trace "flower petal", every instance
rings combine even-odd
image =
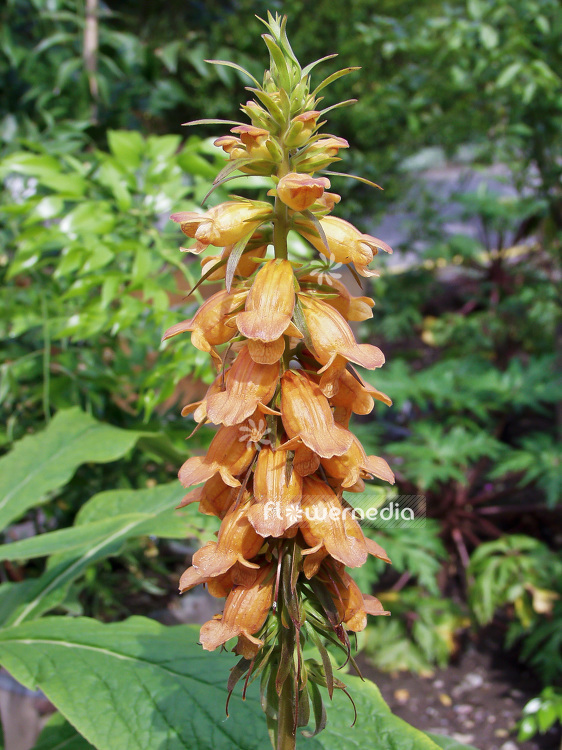
[[[321,457],[331,457],[335,455],[341,455],[348,450],[352,442],[352,435],[339,425],[335,423],[328,401],[321,391],[318,385],[305,375],[288,369],[283,375],[281,381],[281,408],[283,425],[289,438],[300,437],[305,445]]]
[[[291,263],[287,260],[277,260],[269,260],[258,272],[247,298],[244,312],[238,314],[236,321],[240,332],[249,339],[261,341],[265,343],[276,341],[286,330],[290,323],[293,312],[295,299],[295,279]]]
[[[339,499],[327,484],[315,476],[305,478],[301,503],[304,514],[300,529],[306,542],[313,549],[319,544],[323,545],[331,556],[345,565],[351,567],[360,567],[367,560],[367,549],[364,536],[359,525],[348,511],[343,508]]]
[[[231,368],[226,375],[224,391],[216,392],[207,397],[207,416],[214,423],[229,426],[241,423],[254,413],[259,403],[270,401],[274,394],[279,380],[279,363],[265,365],[256,363],[252,358],[246,346],[239,353]]]
[[[300,501],[302,493],[302,477],[293,470],[289,472],[289,467],[287,463],[287,453],[283,451],[274,451],[266,446],[260,452],[254,473],[253,489],[256,503],[248,510],[248,518],[257,532],[264,537],[268,536],[279,537],[300,520]]]

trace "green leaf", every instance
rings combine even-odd
[[[431,738],[437,745],[437,746],[443,750],[476,750],[476,748],[472,746],[462,744],[451,738],[442,735],[431,733],[427,733],[427,736]]]
[[[4,631],[0,635],[0,660],[17,680],[27,686],[40,687],[51,701],[81,734],[99,750],[162,748],[169,750],[230,750],[243,747],[247,750],[262,750],[268,746],[268,739],[257,700],[243,702],[234,696],[230,708],[231,718],[225,721],[226,682],[230,661],[217,654],[206,654],[197,644],[198,628],[190,626],[168,628],[145,618],[134,617],[122,623],[106,625],[84,618],[46,618]]]
[[[84,505],[77,517],[74,527],[51,532],[0,547],[0,559],[20,559],[52,555],[46,570],[39,578],[16,584],[3,584],[0,588],[0,624],[15,624],[35,618],[59,605],[63,600],[70,584],[85,572],[87,567],[106,557],[119,554],[125,542],[129,539],[150,534],[164,538],[201,537],[203,527],[210,529],[207,519],[196,518],[197,527],[190,517],[195,515],[191,509],[175,510],[184,492],[176,481],[159,487],[137,490],[118,490],[99,493]]]
[[[230,704],[230,719],[224,718],[228,669],[235,661],[229,656],[205,652],[197,645],[198,628],[194,626],[165,627],[147,618],[133,617],[124,622],[106,625],[87,618],[50,617],[0,632],[0,662],[20,682],[30,689],[40,688],[72,725],[99,750],[114,750],[119,747],[135,750],[160,747],[172,750],[266,750],[269,740],[254,683],[245,702],[235,693]],[[338,690],[328,705],[328,727],[319,737],[307,741],[299,735],[297,746],[300,750],[362,750],[372,746],[372,738],[377,737],[377,750],[437,750],[438,744],[391,713],[375,685],[350,676],[346,681],[357,705],[359,720],[352,730],[353,710],[347,697]]]
[[[93,746],[85,740],[73,726],[59,713],[55,713],[47,722],[42,731],[33,750],[94,750]]]
[[[73,475],[79,465],[86,462],[105,463],[116,460],[126,454],[144,433],[121,429],[98,422],[78,408],[59,411],[45,431],[36,435],[28,436],[17,442],[11,452],[0,459],[0,528],[6,527],[10,522],[24,514],[28,508],[47,502],[49,494],[63,486]]]
[[[121,131],[109,130],[107,136],[110,150],[117,162],[130,169],[135,169],[139,167],[145,148],[145,143],[140,133],[133,131]]]

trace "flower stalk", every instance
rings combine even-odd
[[[206,300],[193,317],[170,328],[164,338],[190,332],[193,345],[210,355],[218,373],[203,399],[183,408],[200,425],[210,422],[219,427],[206,455],[189,458],[179,470],[180,482],[191,489],[180,505],[198,502],[200,512],[217,516],[222,521],[217,539],[197,551],[180,581],[181,593],[203,583],[216,598],[226,598],[223,612],[202,626],[200,640],[204,649],[213,650],[237,638],[233,651],[241,657],[228,678],[229,698],[237,683],[244,678],[243,696],[249,683],[259,679],[262,704],[274,750],[294,750],[299,727],[305,736],[315,736],[327,723],[322,694],[347,689],[334,674],[333,661],[338,650],[354,668],[349,633],[364,630],[368,615],[388,615],[375,597],[361,592],[345,569],[363,566],[369,554],[390,563],[382,547],[365,535],[351,514],[345,493],[361,492],[370,477],[394,483],[392,472],[382,457],[368,456],[348,428],[352,414],[369,414],[377,400],[390,404],[390,398],[363,380],[353,365],[373,370],[383,365],[385,356],[375,345],[358,343],[348,322],[372,318],[372,298],[351,296],[330,265],[348,266],[356,278],[377,275],[369,265],[380,248],[390,253],[388,245],[330,214],[341,198],[330,190],[327,169],[348,142],[320,132],[324,124],[317,94],[330,82],[354,69],[343,69],[311,90],[310,73],[317,63],[301,68],[286,38],[285,19],[269,14],[264,39],[270,54],[270,66],[261,84],[251,77],[255,99],[240,107],[251,123],[239,123],[216,141],[230,158],[213,186],[221,185],[234,172],[271,177],[273,204],[235,196],[201,214],[186,211],[172,216],[192,243],[185,251],[199,255],[211,246],[223,249],[219,256],[202,257],[203,278],[225,279],[225,288]],[[290,261],[289,234],[297,231],[324,258],[305,264]],[[309,658],[310,646],[317,650],[318,658]]]

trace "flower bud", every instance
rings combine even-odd
[[[290,148],[298,148],[305,145],[316,129],[318,120],[320,116],[320,111],[311,110],[303,113],[293,118],[286,140],[286,145]]]

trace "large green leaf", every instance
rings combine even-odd
[[[255,688],[244,703],[236,695],[231,702],[229,720],[224,719],[228,667],[234,663],[232,657],[216,653],[206,654],[197,644],[198,628],[194,626],[165,627],[149,619],[133,617],[122,623],[107,625],[85,618],[43,618],[0,632],[0,663],[28,688],[40,688],[72,725],[99,750],[144,750],[149,747],[160,750],[264,750],[270,745]],[[392,714],[375,686],[355,678],[346,678],[360,714],[355,728],[351,729],[353,711],[347,698],[338,691],[330,708],[328,728],[318,737],[309,740],[299,737],[298,746],[301,750],[342,750],[371,748],[376,737],[377,750],[436,750],[439,746],[431,739]]]
[[[0,529],[5,527],[31,507],[47,501],[50,494],[65,484],[72,476],[79,465],[85,462],[105,463],[116,460],[128,452],[145,433],[120,429],[94,420],[90,415],[77,408],[72,408],[58,413],[44,431],[36,435],[28,436],[17,442],[12,451],[0,460]]]
[[[37,617],[58,605],[62,602],[71,583],[83,573],[88,566],[106,557],[118,554],[127,539],[150,534],[171,538],[200,537],[207,520],[188,509],[176,511],[175,507],[181,498],[182,489],[176,481],[153,488],[138,490],[119,490],[100,493],[85,504],[79,513],[74,527],[47,533],[28,539],[0,546],[0,559],[21,559],[51,555],[46,570],[39,578],[16,584],[3,584],[0,588],[0,625],[17,624]]]

